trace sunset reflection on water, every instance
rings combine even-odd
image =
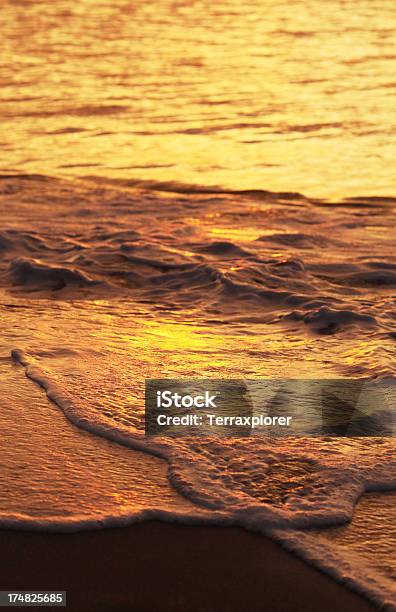
[[[212,517],[269,533],[342,580],[371,589],[374,599],[384,605],[393,598],[395,530],[387,532],[376,551],[376,514],[382,509],[380,496],[360,505],[354,525],[318,537],[300,528],[326,526],[351,519],[356,500],[367,489],[395,487],[394,403],[377,402],[367,420],[359,414],[362,438],[312,435],[273,441],[265,435],[246,439],[150,441],[144,434],[145,378],[233,378],[394,379],[396,262],[394,233],[396,200],[395,160],[396,16],[394,0],[247,0],[197,0],[3,0],[2,7],[0,102],[0,284],[2,399],[0,423],[4,443],[0,454],[1,525],[16,528],[102,527],[157,516],[189,521]],[[302,399],[304,418],[318,398]],[[388,496],[385,516],[394,515],[394,497]],[[350,550],[357,565],[348,566]]]
[[[116,0],[112,2],[91,0],[18,2],[3,2],[0,50],[3,64],[1,88],[4,156],[1,167],[53,175],[101,175],[222,186],[233,189],[262,188],[277,191],[292,190],[315,196],[339,198],[354,195],[392,195],[396,192],[393,168],[395,153],[394,133],[395,47],[396,14],[392,0],[366,0],[323,2],[308,0],[272,2],[227,0],[216,4],[207,0],[192,2]]]

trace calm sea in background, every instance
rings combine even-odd
[[[235,189],[263,188],[275,191],[300,191],[306,195],[335,198],[358,195],[395,195],[395,100],[396,14],[393,0],[252,0],[192,1],[95,0],[63,1],[6,0],[2,3],[0,52],[1,76],[2,166],[20,171],[72,176],[89,174],[220,186]]]
[[[5,527],[66,531],[125,524],[145,518],[241,525],[267,534],[382,605],[395,610],[396,482],[395,438],[298,438],[274,441],[256,435],[248,439],[146,439],[143,431],[144,379],[157,377],[236,378],[284,377],[393,379],[396,330],[395,169],[396,7],[392,0],[170,2],[17,0],[2,2],[0,49],[0,361],[1,381],[0,522]],[[385,416],[395,432],[394,397]],[[378,406],[379,425],[386,407]]]

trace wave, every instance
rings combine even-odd
[[[351,520],[354,505],[364,490],[396,489],[396,465],[392,444],[382,441],[379,453],[377,439],[345,442],[355,448],[355,455],[350,461],[338,451],[336,441],[327,437],[311,439],[307,444],[303,439],[289,439],[286,448],[281,441],[266,441],[261,438],[251,440],[200,438],[175,439],[159,437],[147,438],[138,428],[123,424],[95,409],[86,402],[74,398],[61,378],[38,363],[34,357],[20,349],[12,349],[11,357],[25,368],[26,376],[44,388],[48,396],[64,413],[71,422],[81,428],[137,450],[141,450],[166,458],[171,465],[170,478],[176,487],[203,506],[225,510],[232,501],[233,509],[253,511],[270,525],[299,527],[340,523]],[[253,473],[257,469],[257,477],[248,482],[245,476]],[[258,480],[261,476],[265,485],[261,491]],[[317,453],[315,447],[321,448],[322,454]],[[293,452],[299,446],[300,453]]]
[[[332,575],[367,595],[375,602],[388,605],[389,610],[395,610],[393,589],[364,564],[356,565],[355,560],[336,548],[324,548],[310,533],[310,529],[345,523],[351,520],[355,505],[365,491],[396,490],[396,464],[392,444],[375,439],[367,439],[362,443],[357,440],[346,440],[343,452],[336,440],[324,437],[307,440],[290,438],[286,446],[280,441],[257,439],[239,439],[187,438],[183,439],[147,438],[135,428],[119,423],[90,406],[88,402],[75,399],[59,376],[39,364],[33,356],[19,349],[13,349],[12,358],[25,368],[26,376],[44,388],[48,396],[77,427],[131,448],[162,457],[169,463],[168,477],[173,487],[195,504],[196,510],[187,513],[160,511],[150,508],[137,512],[120,511],[117,515],[103,515],[90,519],[76,516],[42,520],[18,514],[2,516],[2,525],[11,528],[29,528],[68,532],[82,529],[124,525],[152,518],[198,524],[238,525],[268,535]]]
[[[98,283],[98,281],[93,280],[83,273],[75,269],[46,264],[34,259],[31,260],[23,258],[19,258],[11,262],[9,274],[13,284],[39,288],[37,289],[46,288],[56,291],[60,290],[68,286],[89,287]]]
[[[313,331],[322,334],[331,334],[336,332],[346,326],[365,326],[374,327],[378,325],[374,316],[348,310],[336,310],[323,305],[319,308],[311,309],[306,312],[294,311],[284,316],[282,320],[295,321],[301,321]]]
[[[326,437],[310,439],[307,445],[304,439],[289,438],[286,447],[282,441],[268,440],[264,438],[241,440],[236,439],[190,438],[179,439],[158,437],[147,438],[139,428],[123,424],[95,409],[87,402],[76,400],[56,375],[47,368],[41,366],[34,357],[20,349],[12,349],[12,359],[24,367],[26,376],[44,388],[48,397],[62,410],[67,418],[80,428],[138,450],[142,450],[167,459],[171,465],[170,478],[174,486],[203,506],[225,510],[230,503],[234,510],[252,512],[272,526],[302,527],[342,523],[351,519],[354,505],[364,490],[387,490],[396,488],[396,463],[391,442],[384,441],[379,445],[376,439],[360,441],[354,439],[344,442],[356,451],[350,461],[339,451],[336,440]],[[260,476],[265,486],[260,490]],[[246,479],[247,473],[254,478]],[[300,452],[294,453],[299,446]]]
[[[294,193],[274,193],[254,190],[234,191],[168,182],[164,183],[91,177],[70,182],[38,175],[16,175],[10,173],[1,175],[0,191],[14,209],[15,221],[0,232],[0,282],[9,292],[36,291],[38,296],[52,295],[63,300],[74,299],[78,295],[85,299],[106,296],[110,299],[121,297],[158,305],[183,312],[187,306],[200,319],[240,321],[242,314],[274,324],[296,324],[300,333],[337,334],[358,328],[368,334],[394,332],[390,309],[380,306],[396,283],[396,268],[392,241],[384,236],[380,242],[372,240],[373,213],[365,211],[368,204],[355,199],[344,206],[311,200]],[[392,224],[392,210],[380,206],[375,212],[375,224],[386,228]],[[57,214],[48,225],[48,200],[56,203]],[[33,219],[29,228],[24,221],[27,217]]]
[[[228,189],[224,187],[216,185],[205,185],[185,183],[178,181],[166,181],[150,180],[135,178],[126,179],[120,178],[105,178],[93,175],[87,175],[83,178],[96,184],[111,185],[127,188],[139,189],[157,192],[173,193],[185,195],[232,195],[252,198],[256,199],[301,201],[305,202],[314,201],[297,192],[277,192],[261,189]]]

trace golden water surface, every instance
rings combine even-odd
[[[396,5],[393,0],[221,0],[110,0],[3,0],[1,9],[0,72],[1,168],[55,175],[101,175],[221,186],[232,189],[259,188],[335,198],[354,195],[396,195],[395,174]]]

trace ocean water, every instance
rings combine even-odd
[[[1,76],[0,84],[3,166],[26,172],[73,176],[89,174],[203,185],[218,185],[234,189],[268,189],[274,191],[298,191],[310,196],[329,197],[394,195],[395,126],[394,121],[396,18],[394,0],[303,0],[249,1],[171,0],[3,0],[2,5],[2,34],[0,42]]]
[[[144,378],[167,377],[238,377],[393,378],[394,324],[393,293],[396,281],[396,265],[391,232],[395,203],[391,198],[351,200],[332,204],[289,193],[252,192],[247,194],[176,192],[174,186],[143,190],[122,180],[80,179],[66,180],[37,175],[3,174],[0,180],[2,229],[0,236],[2,435],[2,492],[0,520],[4,526],[66,531],[123,524],[154,516],[170,520],[241,525],[270,535],[310,561],[392,609],[394,601],[394,495],[384,493],[359,501],[364,492],[396,490],[395,438],[292,438],[275,441],[260,437],[242,440],[145,438],[144,433]],[[359,521],[348,525],[359,502]],[[392,528],[384,530],[384,516]]]
[[[0,55],[4,64],[1,72],[0,243],[0,424],[2,440],[0,455],[0,524],[9,527],[65,531],[125,524],[147,518],[238,525],[265,533],[390,611],[396,609],[395,582],[396,444],[393,438],[296,438],[284,440],[150,439],[144,437],[144,379],[158,377],[259,378],[268,377],[393,379],[396,330],[395,293],[396,282],[393,100],[396,16],[392,1],[312,2],[278,3],[194,2],[29,2],[4,2]]]

